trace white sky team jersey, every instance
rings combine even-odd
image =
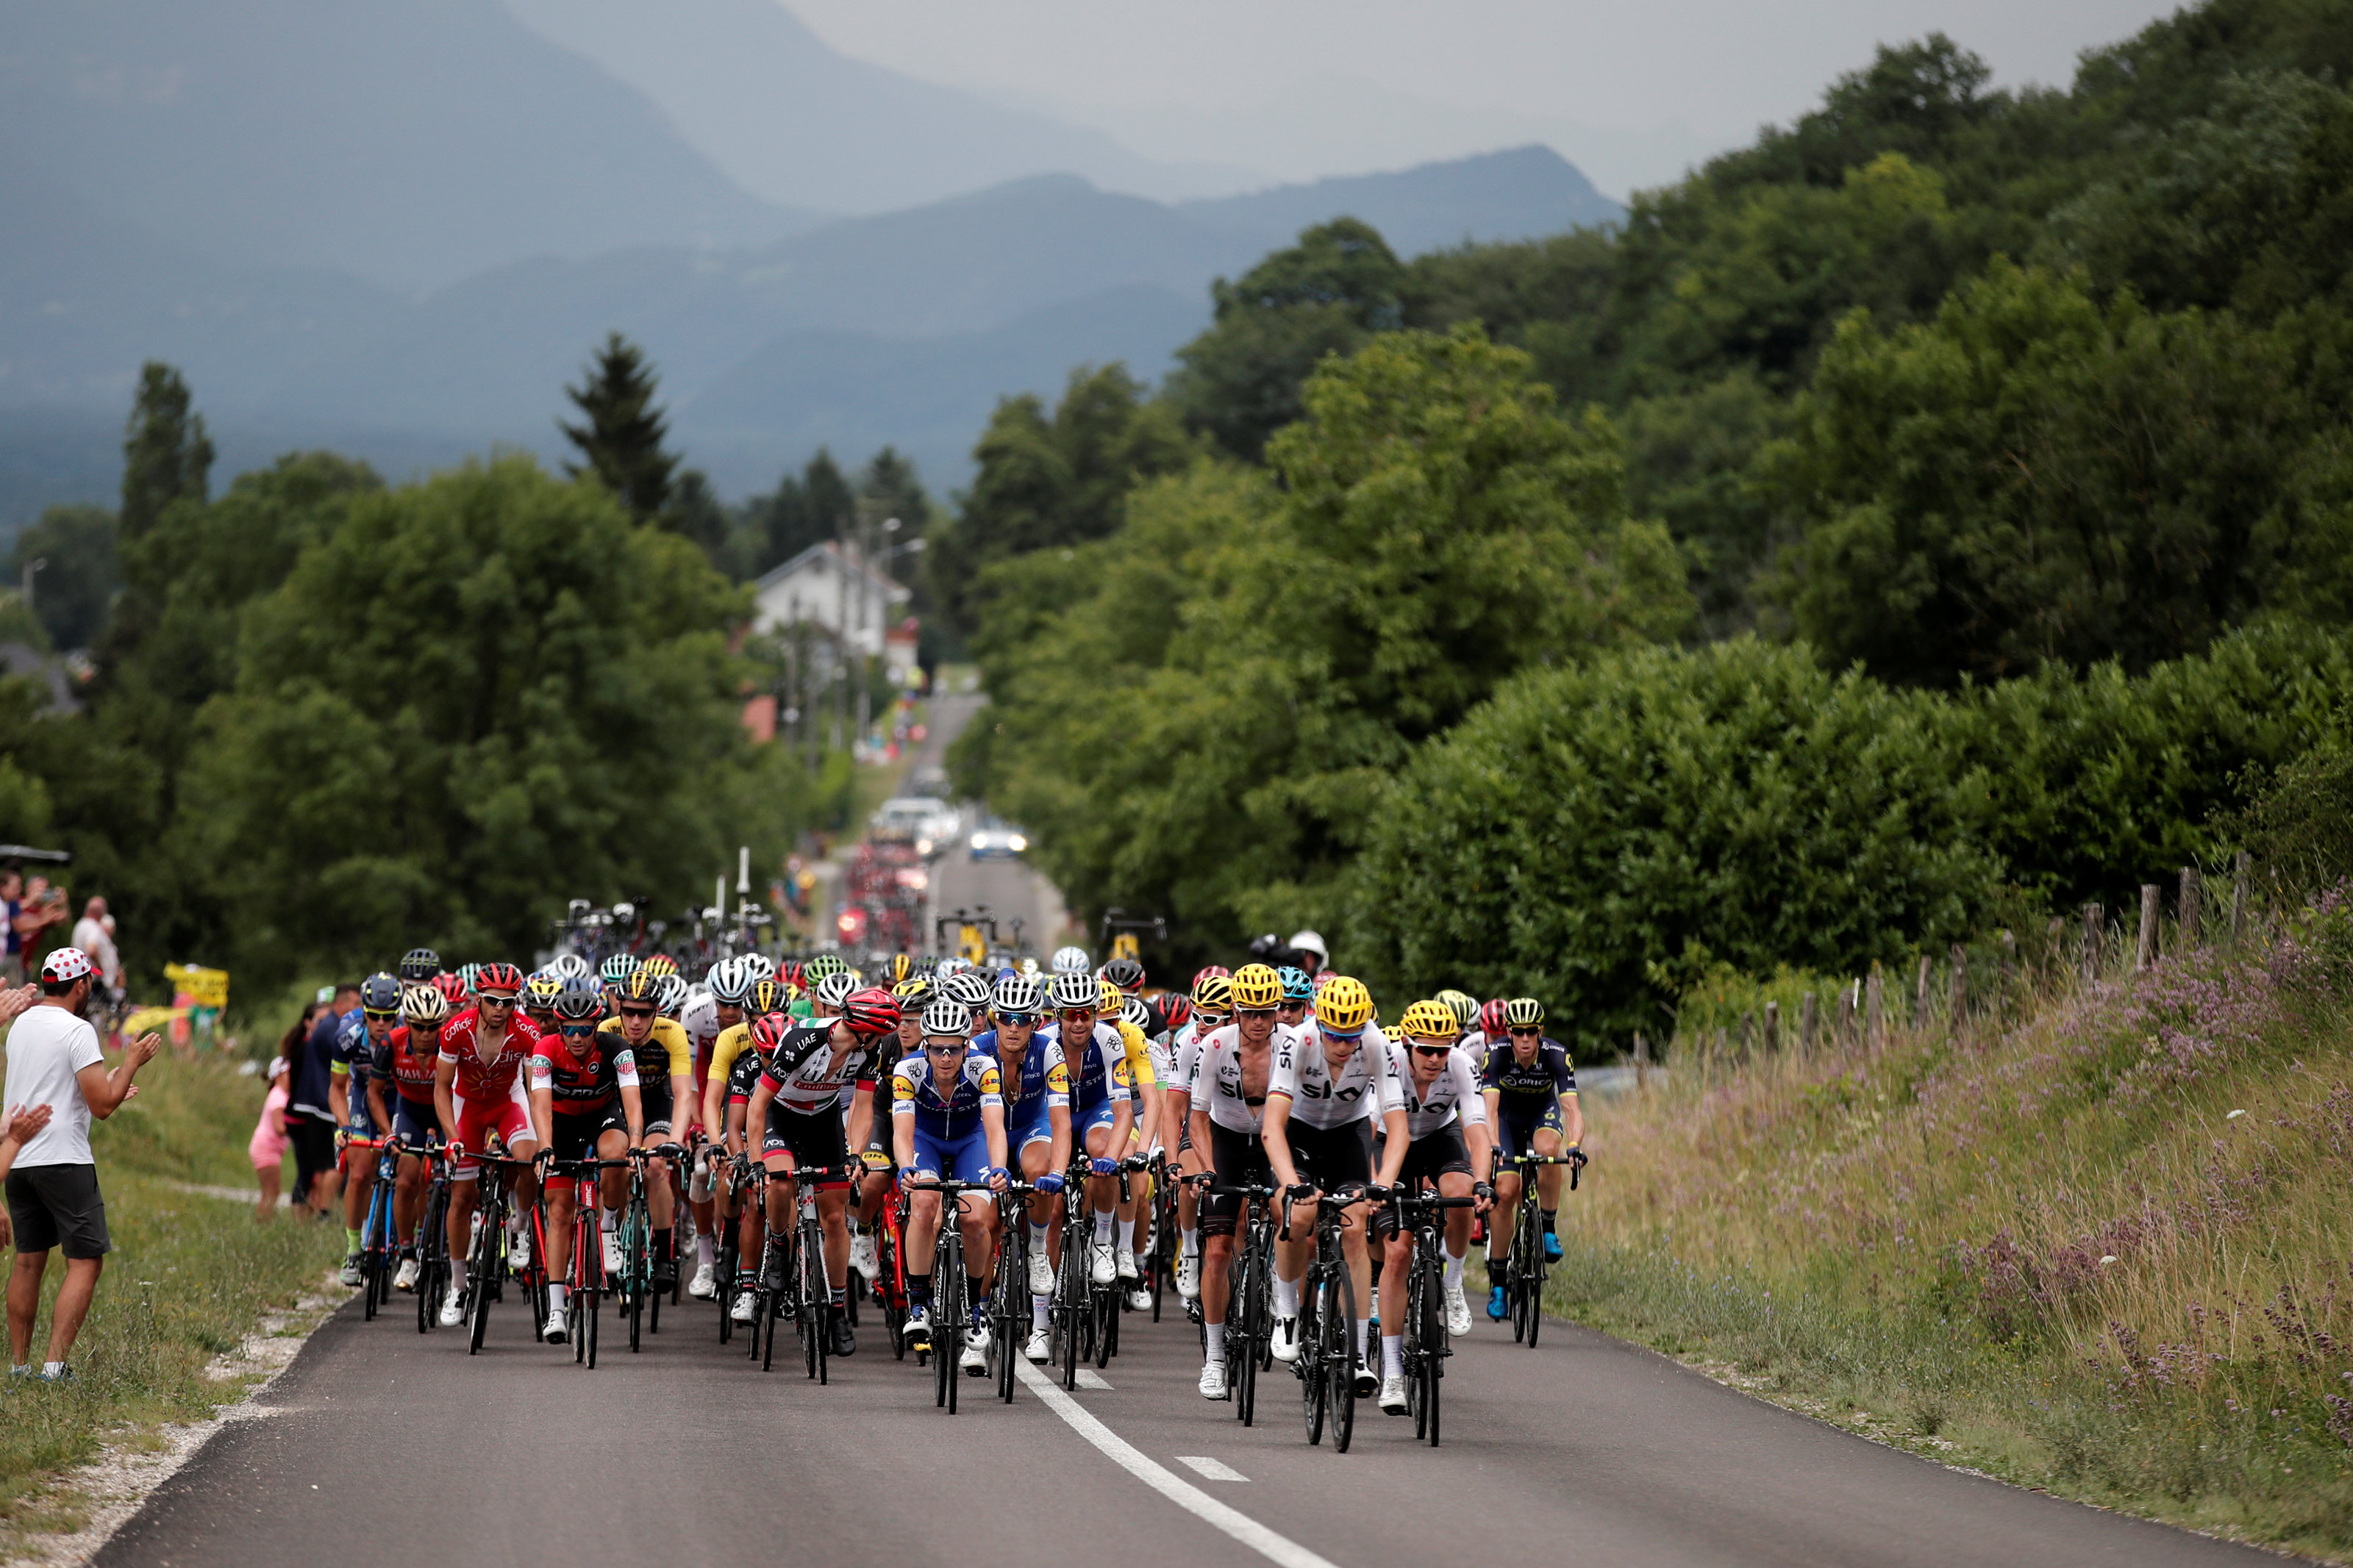
[[[1458,1047],[1451,1050],[1443,1068],[1425,1093],[1418,1095],[1409,1069],[1407,1043],[1401,1040],[1391,1044],[1390,1054],[1407,1112],[1409,1136],[1417,1140],[1454,1121],[1459,1111],[1464,1121],[1485,1124],[1488,1119],[1479,1088],[1478,1070],[1469,1056]]]
[[[1293,1043],[1276,1045],[1268,1086],[1268,1094],[1283,1093],[1292,1098],[1291,1118],[1320,1129],[1336,1128],[1403,1108],[1404,1095],[1388,1041],[1377,1026],[1367,1026],[1357,1047],[1335,1080],[1330,1072],[1320,1030],[1311,1026],[1298,1029]]]
[[[1243,1093],[1240,1037],[1235,1025],[1226,1025],[1198,1042],[1190,1076],[1184,1086],[1192,1096],[1192,1106],[1205,1106],[1213,1123],[1232,1131],[1257,1134],[1262,1123],[1263,1095],[1256,1105],[1248,1103]],[[1272,1059],[1287,1049],[1297,1049],[1297,1031],[1278,1022],[1274,1025],[1269,1047],[1271,1077]]]

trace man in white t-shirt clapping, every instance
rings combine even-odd
[[[128,1043],[120,1064],[109,1073],[94,1029],[81,1016],[90,997],[95,976],[86,953],[69,946],[48,953],[41,969],[41,1002],[18,1016],[6,1039],[7,1069],[0,1105],[50,1108],[50,1121],[18,1150],[4,1186],[17,1249],[7,1287],[6,1308],[12,1376],[30,1375],[30,1349],[49,1251],[63,1248],[67,1275],[53,1308],[48,1356],[40,1376],[54,1383],[70,1378],[66,1360],[91,1303],[110,1241],[89,1136],[90,1119],[110,1117],[132,1094],[133,1075],[156,1053],[161,1037],[152,1033]]]

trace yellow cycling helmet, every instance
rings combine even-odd
[[[680,973],[676,959],[667,953],[657,953],[645,959],[640,967],[642,971],[658,976]]]
[[[1250,963],[1233,973],[1230,983],[1233,1005],[1239,1008],[1274,1008],[1282,1001],[1282,983],[1273,968],[1262,963]]]
[[[1125,993],[1112,980],[1099,978],[1100,1013],[1104,1017],[1115,1019],[1120,1016],[1127,999]]]
[[[1217,973],[1202,979],[1195,986],[1191,999],[1196,1011],[1221,1014],[1230,1011],[1232,1005],[1232,993],[1230,976]]]
[[[1459,990],[1448,989],[1438,992],[1433,999],[1451,1012],[1457,1026],[1455,1032],[1459,1034],[1471,1028],[1476,1020],[1479,1013],[1479,1005],[1476,999]]]
[[[618,1003],[637,1002],[658,1007],[663,990],[662,977],[649,965],[641,965],[609,989],[608,994]]]
[[[1462,1032],[1452,1010],[1440,1002],[1433,999],[1414,1002],[1407,1010],[1398,1026],[1398,1032],[1404,1035],[1440,1040],[1452,1040]]]
[[[1320,1026],[1336,1034],[1345,1034],[1360,1030],[1373,1018],[1374,1005],[1367,989],[1361,981],[1350,976],[1335,976],[1327,982],[1316,1000],[1315,1014]]]

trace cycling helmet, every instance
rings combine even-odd
[[[389,1017],[398,1013],[401,1003],[401,983],[392,974],[379,972],[367,977],[360,987],[361,1006],[365,1014]]]
[[[842,1003],[842,1020],[855,1035],[871,1037],[891,1034],[897,1028],[901,1015],[899,1005],[890,993],[879,987],[869,986],[851,991]]]
[[[889,955],[878,967],[878,983],[895,988],[908,980],[915,972],[916,967],[914,960],[907,954],[902,952]]]
[[[1506,1011],[1508,1006],[1504,998],[1492,998],[1481,1008],[1478,1018],[1478,1027],[1490,1037],[1499,1037],[1507,1032]]]
[[[1374,1005],[1368,991],[1362,982],[1348,976],[1335,976],[1327,984],[1316,1003],[1317,1024],[1324,1032],[1342,1037],[1356,1035],[1370,1022],[1374,1013]]]
[[[1541,1002],[1533,997],[1522,996],[1503,1003],[1504,1028],[1541,1026],[1546,1019],[1546,1011]]]
[[[778,978],[778,967],[775,961],[764,954],[754,952],[740,956],[735,962],[742,965],[749,982],[754,983],[763,979]],[[798,984],[788,977],[788,983]]]
[[[1283,1001],[1290,1004],[1301,1004],[1312,1002],[1316,995],[1313,977],[1303,969],[1286,965],[1278,969],[1276,973],[1281,984]]]
[[[478,990],[477,979],[483,965],[477,963],[470,963],[459,967],[458,974],[467,994],[473,995]]]
[[[1220,978],[1230,978],[1231,971],[1224,966],[1212,964],[1200,969],[1193,978],[1193,985],[1197,993],[1202,982],[1212,977]]]
[[[828,973],[815,982],[811,999],[819,1006],[832,1012],[842,1012],[847,998],[860,988],[854,976],[845,969]]]
[[[444,998],[448,1007],[455,1009],[464,1005],[470,991],[464,979],[457,973],[446,972],[434,977],[430,984]]]
[[[1097,982],[1098,994],[1097,1008],[1099,1015],[1108,1018],[1120,1016],[1128,999],[1119,986],[1108,980],[1099,978]]]
[[[505,963],[492,963],[480,965],[473,978],[473,989],[478,995],[495,991],[501,991],[518,996],[522,989],[523,978],[516,965]]]
[[[812,986],[831,974],[849,973],[849,967],[846,962],[835,954],[827,953],[809,959],[803,966],[803,982]]]
[[[939,988],[942,995],[955,1000],[976,1013],[986,1008],[989,1004],[991,993],[987,981],[977,973],[968,971],[955,976]]]
[[[607,988],[617,1005],[634,1003],[659,1007],[662,991],[662,977],[649,968],[641,965],[632,971],[617,984]]]
[[[1153,1032],[1153,1016],[1151,1007],[1140,998],[1127,997],[1119,1008],[1119,1016],[1126,1023],[1147,1034]]]
[[[1311,929],[1303,929],[1292,935],[1286,945],[1295,952],[1313,953],[1317,960],[1319,968],[1328,963],[1328,948],[1321,935]]]
[[[789,986],[773,979],[764,979],[753,983],[747,989],[744,1010],[755,1018],[784,1013],[792,998]]]
[[[675,972],[659,976],[659,994],[657,1008],[661,1012],[674,1016],[686,1002],[690,989],[686,981]]]
[[[1230,982],[1233,1004],[1238,1008],[1273,1008],[1282,998],[1282,984],[1274,969],[1263,963],[1251,963],[1244,966],[1233,975]]]
[[[1043,1008],[1044,990],[1034,977],[1016,973],[1000,979],[995,988],[991,999],[992,1011],[1000,1016],[1008,1014],[1034,1016]]]
[[[1459,990],[1440,990],[1433,999],[1449,1009],[1455,1018],[1458,1034],[1470,1029],[1476,1023],[1479,1008],[1476,999]]]
[[[1057,974],[1074,972],[1084,973],[1092,967],[1088,954],[1084,949],[1077,946],[1065,946],[1056,951],[1051,958],[1050,968]]]
[[[939,995],[939,988],[930,975],[916,973],[902,981],[892,987],[892,994],[901,1004],[903,1010],[922,1010]]]
[[[1198,981],[1191,999],[1194,1008],[1200,1013],[1223,1015],[1230,1011],[1233,1005],[1231,979],[1220,973]]]
[[[585,958],[575,952],[566,952],[556,954],[546,966],[546,971],[560,979],[590,976],[592,968]]]
[[[706,977],[706,983],[715,1002],[723,1005],[743,1007],[748,998],[753,983],[741,959],[726,959],[713,965]]]
[[[438,954],[431,948],[418,947],[410,950],[403,956],[396,967],[397,975],[401,980],[414,984],[427,981],[439,973],[441,965]]]
[[[1048,1002],[1056,1011],[1085,1009],[1092,1011],[1101,1003],[1099,984],[1083,970],[1066,970],[1057,973],[1048,993]]]
[[[674,957],[665,953],[656,953],[644,960],[640,967],[658,975],[677,973],[680,969]]]
[[[944,995],[930,1003],[921,1016],[923,1032],[927,1036],[952,1036],[961,1038],[968,1033],[974,1017],[973,1009],[961,1001]]]
[[[1122,956],[1113,958],[1104,965],[1100,973],[1102,978],[1110,982],[1124,992],[1133,993],[1143,986],[1146,978],[1145,971],[1140,962],[1133,958]]]
[[[617,985],[640,966],[639,961],[632,954],[621,953],[607,957],[599,967],[599,975],[607,988]]]
[[[543,970],[526,978],[522,1000],[526,1011],[544,1011],[551,1008],[565,983],[564,979]]]
[[[797,1026],[796,1021],[786,1015],[778,1013],[763,1016],[751,1026],[751,1038],[754,1047],[764,1058],[772,1055],[784,1039]]]
[[[1160,1026],[1159,1033],[1173,1033],[1184,1027],[1191,1020],[1193,1009],[1189,1000],[1181,994],[1171,992],[1164,994],[1155,1000]]]
[[[1408,1036],[1451,1041],[1461,1034],[1461,1027],[1453,1010],[1437,1000],[1416,1001],[1407,1010],[1399,1025],[1399,1033]]]
[[[603,994],[595,981],[585,975],[568,977],[563,981],[553,1000],[553,1010],[560,1019],[577,1022],[602,1018],[605,1009]]]
[[[403,999],[401,1010],[405,1022],[411,1026],[426,1026],[440,1024],[448,1018],[450,1010],[448,1000],[440,990],[430,984],[420,984],[410,989]]]

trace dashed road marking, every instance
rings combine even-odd
[[[1210,1481],[1247,1482],[1249,1478],[1214,1458],[1196,1456],[1177,1456],[1178,1462],[1185,1464]]]

